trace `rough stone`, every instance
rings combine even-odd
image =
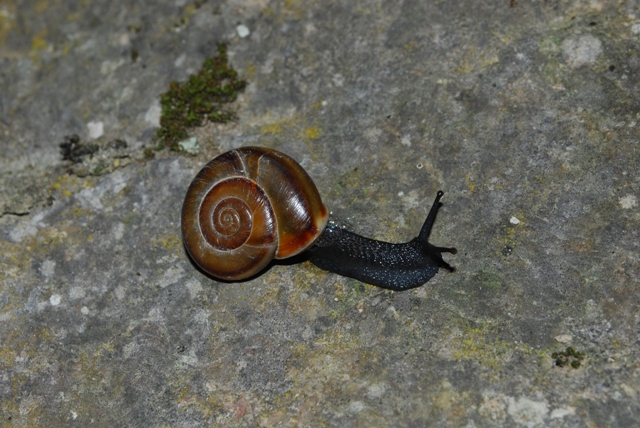
[[[311,426],[628,427],[640,420],[640,252],[640,88],[638,51],[640,20],[635,2],[572,1],[272,1],[201,1],[65,2],[19,0],[0,3],[0,426]],[[363,235],[398,242],[414,238],[438,189],[446,193],[431,239],[435,245],[456,246],[459,254],[445,257],[458,270],[440,273],[422,288],[397,294],[324,272],[307,263],[279,263],[247,282],[221,283],[200,273],[186,256],[180,237],[180,208],[188,183],[203,164],[223,150],[254,143],[282,150],[304,164],[333,213]],[[231,64],[249,84],[235,103],[239,120],[190,130],[198,146],[196,154],[155,151],[160,97],[171,81],[185,80],[225,41]],[[59,144],[74,133],[100,150],[80,156],[77,163],[62,159]],[[553,353],[566,354],[566,365],[557,366]]]

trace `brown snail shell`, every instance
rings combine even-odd
[[[278,151],[257,147],[244,147],[224,153],[212,160],[195,177],[188,190],[182,209],[182,230],[185,247],[194,261],[207,273],[218,278],[229,280],[240,280],[258,273],[274,258],[281,259],[296,255],[311,246],[325,228],[329,215],[312,180],[300,165],[290,157]]]

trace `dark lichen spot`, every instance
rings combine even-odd
[[[154,158],[155,154],[154,150],[151,148],[145,148],[143,151],[144,158],[146,159],[150,159]]]
[[[131,155],[128,150],[128,144],[124,139],[118,138],[111,140],[99,139],[90,143],[83,142],[78,135],[73,135],[65,136],[63,142],[59,144],[61,152],[62,159],[70,161],[74,164],[67,169],[67,174],[74,174],[78,176],[97,175],[112,171],[115,168],[122,166],[128,162]]]
[[[129,25],[128,24],[127,29],[128,31],[134,33],[140,33],[142,29],[142,24],[140,23],[134,23]]]
[[[64,137],[64,141],[58,145],[61,150],[62,160],[68,160],[74,163],[80,163],[85,156],[90,156],[97,152],[99,148],[97,144],[86,144],[81,141],[79,136],[75,134]]]
[[[115,139],[107,143],[107,148],[118,150],[127,149],[128,145],[126,141],[122,139]]]
[[[218,45],[219,55],[205,60],[200,71],[183,83],[171,82],[169,90],[161,96],[162,115],[157,136],[162,144],[167,145],[173,150],[180,150],[178,143],[188,137],[187,129],[200,126],[207,120],[213,122],[224,123],[236,118],[235,113],[226,106],[237,98],[238,92],[246,88],[246,81],[239,78],[236,71],[228,65],[226,45]]]
[[[552,359],[554,359],[554,365],[560,367],[570,366],[575,369],[580,367],[585,355],[583,352],[579,352],[575,351],[572,347],[567,347],[565,351],[561,352],[555,352],[551,354]]]

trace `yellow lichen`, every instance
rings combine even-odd
[[[514,343],[492,338],[493,333],[497,326],[489,323],[478,325],[478,327],[467,328],[460,337],[455,338],[451,341],[454,351],[453,355],[455,359],[462,360],[467,360],[478,362],[482,365],[495,371],[500,371],[515,352],[520,352],[537,358],[546,356],[546,350],[535,350],[526,344],[520,343]]]
[[[46,36],[46,31],[41,31],[32,37],[32,42],[31,47],[32,51],[41,51],[45,49],[46,49],[47,45]]]
[[[468,187],[470,193],[473,194],[474,191],[476,186],[472,179],[470,174],[468,172],[465,177],[465,182]]]
[[[269,124],[262,127],[261,132],[263,134],[279,134],[282,132],[282,128],[280,124],[274,123],[276,124]]]
[[[321,130],[319,127],[315,126],[311,126],[304,129],[301,136],[306,140],[313,140],[319,138],[321,134]]]
[[[14,2],[1,2],[2,6],[0,8],[0,45],[3,45],[6,37],[13,28],[16,21],[16,15],[17,7]]]
[[[151,243],[151,248],[162,248],[166,249],[171,250],[181,247],[183,241],[179,237],[174,234],[159,236],[154,239]]]

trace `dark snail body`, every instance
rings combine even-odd
[[[328,213],[312,180],[295,160],[277,151],[258,147],[243,147],[223,154],[209,162],[198,174],[189,187],[182,209],[182,230],[185,247],[192,258],[204,271],[217,278],[228,280],[241,280],[257,274],[274,258],[283,259],[307,251],[310,261],[320,268],[384,288],[398,291],[418,287],[434,276],[440,267],[453,271],[452,267],[442,259],[442,252],[456,253],[455,248],[436,247],[427,242],[443,193],[440,190],[418,237],[407,243],[393,244],[363,237],[328,222]]]
[[[409,242],[396,244],[379,241],[364,237],[344,229],[329,222],[323,233],[308,251],[310,261],[322,269],[359,280],[363,282],[396,291],[400,291],[421,286],[434,276],[440,267],[453,271],[454,269],[442,259],[441,253],[446,252],[456,254],[456,248],[435,247],[428,242],[428,237],[434,222],[443,192],[439,191],[435,201],[418,237]]]

